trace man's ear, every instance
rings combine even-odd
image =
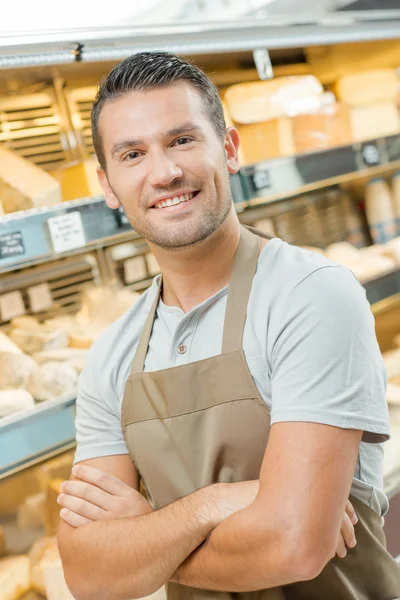
[[[99,182],[104,192],[106,201],[108,207],[112,209],[118,209],[121,205],[120,201],[114,193],[109,183],[107,175],[105,171],[99,167],[97,170],[97,174]]]
[[[227,162],[229,173],[233,174],[238,172],[240,167],[240,163],[238,155],[240,146],[240,139],[238,131],[235,127],[229,127],[226,132],[225,141],[224,145],[226,154]]]

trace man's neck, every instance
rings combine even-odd
[[[207,239],[187,249],[176,252],[166,250],[150,244],[152,250],[159,263],[163,277],[163,301],[166,305],[179,307],[186,313],[212,296],[229,283],[233,262],[234,255],[239,241],[240,233],[240,225],[235,211],[233,209],[218,230]]]

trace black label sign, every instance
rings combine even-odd
[[[0,259],[4,259],[22,255],[25,254],[25,250],[22,233],[23,232],[17,231],[6,234],[0,235]]]

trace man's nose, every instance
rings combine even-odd
[[[151,170],[148,176],[149,183],[153,186],[165,186],[177,179],[181,178],[183,175],[183,171],[166,152],[159,152],[152,156],[151,166]]]

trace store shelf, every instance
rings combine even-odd
[[[0,419],[0,480],[6,477],[53,456],[61,453],[75,446],[75,398],[69,398],[61,400],[48,401],[38,405],[31,411]]]
[[[371,177],[400,167],[400,135],[395,135],[346,146],[334,148],[327,150],[271,160],[243,167],[240,171],[244,200],[247,200],[250,207],[258,206],[275,202],[312,191],[364,177]]]
[[[103,198],[89,198],[67,202],[48,207],[13,213],[0,217],[0,272],[5,272],[21,267],[47,260],[54,259],[73,253],[89,250],[97,246],[102,248],[107,241],[112,241],[115,237],[122,239],[128,232],[131,238],[134,233],[122,210],[112,210],[108,208]],[[66,248],[72,244],[76,247],[69,250],[62,251],[50,232],[51,219],[71,215],[75,221],[64,223],[64,239],[67,243]],[[77,227],[81,235],[74,239]]]
[[[105,15],[103,27],[59,29],[27,32],[11,32],[7,35],[0,35],[0,67],[22,67],[74,61],[92,61],[119,60],[135,52],[161,49],[185,55],[251,51],[260,48],[276,49],[400,38],[400,10],[339,12],[320,13],[310,4],[307,11],[301,14],[269,15],[265,19],[243,16],[237,20],[199,22],[180,20],[156,24],[135,24],[133,19],[124,26],[106,26],[109,21]]]

